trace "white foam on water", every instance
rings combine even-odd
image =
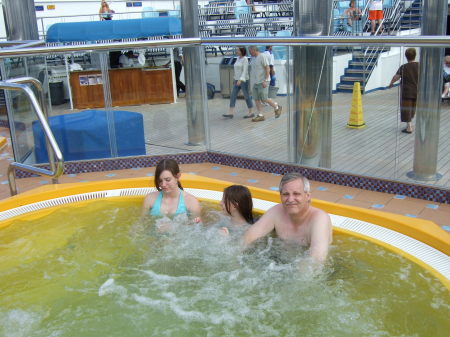
[[[98,296],[102,297],[103,296],[109,294],[118,294],[124,296],[127,292],[126,288],[122,286],[115,283],[114,279],[110,278],[101,285],[98,291]]]
[[[9,337],[28,337],[33,335],[33,331],[38,327],[41,322],[43,318],[42,314],[39,314],[35,312],[21,310],[19,309],[15,309],[5,312],[0,312],[0,330],[2,336]]]
[[[172,276],[160,274],[156,273],[151,270],[138,270],[141,272],[149,276],[152,280],[153,281],[157,283],[165,282],[174,283],[178,282],[195,281],[201,281],[202,279],[201,277],[189,276]]]

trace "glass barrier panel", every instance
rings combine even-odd
[[[438,159],[436,172],[443,176],[440,180],[422,181],[409,175],[414,169],[418,138],[416,126],[419,114],[417,110],[408,127],[408,117],[402,119],[402,98],[400,82],[397,78],[390,87],[391,81],[407,61],[405,57],[406,47],[332,47],[331,68],[320,67],[314,72],[331,81],[331,101],[325,102],[319,101],[320,91],[312,99],[304,96],[298,86],[305,81],[307,86],[316,87],[317,76],[308,75],[296,81],[301,64],[308,66],[308,52],[303,59],[297,60],[297,46],[273,46],[275,80],[266,89],[272,100],[262,105],[264,91],[250,86],[247,99],[242,81],[238,93],[236,72],[245,60],[249,63],[249,80],[256,62],[250,56],[264,55],[266,46],[257,46],[257,53],[246,48],[244,57],[237,45],[204,48],[205,60],[204,69],[207,92],[207,139],[200,145],[189,144],[190,112],[200,106],[199,97],[187,97],[185,65],[176,63],[178,50],[155,47],[131,50],[129,57],[126,50],[110,50],[106,52],[86,52],[58,57],[46,56],[4,59],[5,78],[32,76],[44,81],[44,90],[51,102],[50,117],[69,116],[75,119],[63,125],[65,132],[73,142],[71,149],[80,157],[65,156],[66,161],[147,155],[160,155],[207,150],[263,160],[300,164],[345,173],[413,183],[449,187],[448,129],[450,125],[449,100],[441,98],[442,92],[435,94],[440,109]],[[14,91],[5,103],[13,113],[14,125],[21,125],[22,129],[13,129],[16,160],[39,162],[32,153],[36,140],[32,123],[36,118],[26,100]],[[332,139],[328,162],[301,159],[299,153],[317,154],[304,147],[313,144],[320,150]],[[326,125],[320,109],[328,105],[331,111],[331,122]],[[120,67],[119,58],[126,56],[132,61],[132,66]],[[421,48],[416,47],[416,60],[420,62]],[[442,78],[436,78],[440,88],[445,88]],[[305,112],[303,105],[311,106],[311,111]],[[21,139],[15,134],[20,131]]]
[[[15,161],[28,164],[35,164],[36,160],[34,150],[34,142],[33,129],[37,123],[37,119],[36,114],[27,96],[23,91],[11,90],[4,90],[4,113],[1,114],[1,118],[5,123],[9,125],[14,154]],[[43,84],[44,99],[43,106],[48,108],[48,84],[46,80],[46,61],[44,56],[31,56],[27,57],[21,57],[7,58],[3,60],[2,71],[2,76],[5,80],[24,77],[30,77],[40,79]],[[31,88],[39,101],[40,93],[33,85],[25,84]]]
[[[214,84],[216,92],[214,99],[208,100],[210,133],[210,150],[267,160],[284,161],[289,161],[288,136],[288,128],[290,112],[290,102],[291,86],[289,82],[289,57],[288,47],[278,46],[266,51],[266,46],[257,46],[256,49],[230,46],[222,47],[219,55],[209,54],[206,67],[207,82]],[[271,74],[266,79],[264,66],[266,63],[262,63],[261,58],[267,59],[267,66],[272,62],[273,66]]]

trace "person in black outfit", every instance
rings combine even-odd
[[[179,97],[180,93],[180,91],[185,92],[186,90],[185,85],[182,81],[181,83],[180,77],[183,66],[183,59],[182,48],[174,48],[173,51],[174,62],[175,76],[177,91],[177,97]],[[170,65],[170,61],[166,63],[166,66]]]

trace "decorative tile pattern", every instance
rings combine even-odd
[[[375,204],[371,205],[371,207],[377,209],[381,209],[385,207],[385,205],[381,204]]]
[[[69,162],[65,163],[65,174],[72,174],[88,172],[96,172],[139,168],[154,167],[161,159],[168,158],[176,159],[179,164],[210,163],[271,173],[275,175],[282,175],[289,172],[298,172],[305,176],[309,179],[314,181],[327,183],[392,194],[396,194],[395,199],[403,199],[410,197],[431,201],[432,202],[450,204],[450,190],[442,188],[418,185],[367,177],[352,175],[321,169],[309,168],[293,164],[260,160],[250,158],[235,156],[213,152],[191,152],[183,154],[132,157],[111,159],[85,161],[83,162]],[[34,176],[28,172],[16,171],[16,176],[20,178]],[[217,166],[212,169],[221,169]],[[45,165],[40,167],[49,168]]]
[[[424,207],[431,209],[438,209],[439,207],[439,205],[432,204],[428,204]]]
[[[402,195],[396,195],[392,198],[402,200],[406,199],[406,196]]]

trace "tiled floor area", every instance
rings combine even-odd
[[[436,223],[450,233],[450,204],[432,203],[428,201],[397,195],[369,191],[348,187],[312,181],[313,198],[365,208],[369,208],[430,220]],[[188,164],[181,165],[182,172],[200,175],[212,178],[220,179],[240,184],[273,190],[278,190],[280,175],[208,163]],[[147,176],[152,179],[154,167],[111,171],[63,175],[60,179],[61,183],[87,182],[92,181]],[[8,165],[12,159],[12,151],[9,142],[0,152],[0,200],[9,197],[9,187],[6,173]],[[19,193],[50,182],[46,179],[41,177],[17,179],[17,185]],[[0,136],[9,136],[8,129],[0,128]]]

